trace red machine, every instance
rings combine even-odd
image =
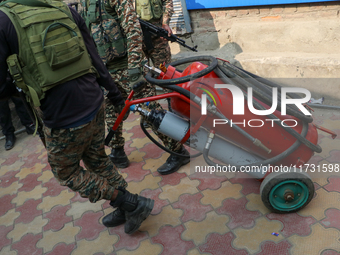
[[[233,111],[235,102],[232,92],[228,89],[222,88],[215,89],[216,84],[233,84],[240,87],[241,92],[248,98],[247,86],[255,90],[253,104],[259,110],[270,109],[272,99],[268,92],[273,88],[282,89],[279,86],[223,61],[220,65],[215,57],[207,56],[201,56],[180,60],[172,63],[167,67],[161,65],[160,69],[147,67],[151,70],[145,78],[151,83],[173,91],[173,92],[147,98],[132,100],[134,91],[128,97],[125,107],[118,118],[112,130],[116,130],[129,108],[133,106],[133,110],[140,113],[143,117],[154,129],[203,153],[204,158],[208,165],[218,168],[222,166],[209,159],[211,157],[241,172],[243,167],[256,168],[262,173],[251,173],[253,177],[262,180],[260,191],[262,200],[269,209],[275,212],[284,213],[297,211],[308,204],[314,195],[314,185],[308,174],[303,171],[303,165],[308,162],[315,152],[321,152],[321,148],[317,144],[318,137],[317,130],[318,126],[314,125],[310,116],[306,116],[296,109],[289,107],[287,115],[282,115],[280,111],[276,110],[271,114],[260,116],[254,114],[249,110],[245,100],[243,115],[235,115]],[[150,110],[145,107],[143,103],[157,100],[171,98],[171,105],[173,112]],[[209,96],[210,103],[206,105],[207,113],[202,115],[202,110],[204,103],[202,95]],[[194,62],[185,68],[183,72],[177,71],[174,66],[185,64],[189,62]],[[284,166],[287,171],[272,171],[270,166]],[[216,120],[223,120],[227,125],[216,125]],[[282,123],[288,120],[294,122],[294,127]],[[332,134],[333,139],[336,135],[325,128],[320,129]],[[107,144],[113,135],[111,131],[106,140]],[[209,61],[209,66],[196,61]],[[290,94],[290,98],[296,98],[296,94]],[[157,144],[146,132],[145,133],[152,141]],[[254,123],[261,123],[256,127]],[[235,125],[230,125],[232,121]]]

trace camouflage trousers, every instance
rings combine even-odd
[[[46,140],[46,147],[48,155],[48,161],[55,177],[62,186],[67,186],[72,190],[79,193],[82,197],[88,198],[90,202],[95,202],[102,199],[111,200],[114,190],[120,186],[126,188],[127,184],[105,152],[104,141],[105,133],[104,110],[103,104],[93,120],[88,123],[75,128],[61,129],[56,129],[44,127],[44,132]],[[86,171],[80,164],[81,159],[86,167]]]
[[[110,74],[121,93],[123,98],[126,99],[130,93],[131,89],[129,85],[129,81],[128,70],[124,69]],[[105,100],[106,120],[107,125],[109,130],[112,128],[117,118],[115,115],[116,111],[110,100],[106,98]],[[160,138],[164,145],[164,146],[173,151],[178,151],[183,147],[180,143],[154,130],[153,130],[158,137]],[[117,129],[115,135],[109,144],[109,147],[114,148],[123,147],[125,143],[124,137],[122,136],[123,122],[122,122]],[[154,86],[148,83],[142,90],[135,94],[134,93],[133,99],[144,98],[156,95],[156,91]],[[155,101],[150,103],[147,107],[150,109],[156,109],[161,110],[162,108],[158,102]]]
[[[161,38],[152,38],[152,43],[154,47],[153,51],[147,52],[145,45],[143,45],[143,50],[145,53],[147,58],[152,61],[153,65],[157,68],[159,68],[159,65],[164,63],[167,64],[171,62],[171,52],[170,48],[169,43],[168,41]]]

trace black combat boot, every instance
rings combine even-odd
[[[104,217],[102,221],[103,225],[107,227],[115,227],[125,223],[126,222],[125,213],[124,211],[119,208],[116,209],[116,210],[109,214]],[[112,202],[109,204],[112,205]]]
[[[14,146],[16,139],[15,135],[13,134],[15,133],[10,133],[12,134],[6,135],[5,149],[8,150],[12,149]]]
[[[125,213],[125,218],[126,222],[124,228],[126,234],[131,234],[137,231],[143,221],[148,217],[152,210],[154,205],[154,200],[140,196],[136,194],[132,194],[124,189],[120,188],[118,189],[124,193],[120,196],[114,201],[110,201],[110,205],[117,209],[117,210],[108,215],[103,218],[103,224],[108,227],[119,224],[119,225],[123,223],[122,217],[122,213],[126,212]]]
[[[181,166],[185,165],[190,162],[190,158],[185,158],[174,155],[170,155],[164,164],[157,169],[158,172],[163,175],[171,174],[172,173],[178,171]],[[177,152],[177,153],[189,156],[190,155],[188,151],[187,151],[183,146],[179,152]]]
[[[123,147],[119,147],[111,150],[111,154],[109,154],[109,157],[113,163],[118,168],[125,168],[129,166],[129,161],[127,156],[125,152]]]

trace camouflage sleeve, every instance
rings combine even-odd
[[[130,69],[140,67],[140,64],[143,57],[142,44],[142,33],[138,19],[133,6],[129,0],[110,0],[110,4],[115,10],[118,15],[120,22],[121,27],[124,34],[127,39],[128,63],[128,68]]]
[[[173,12],[174,14],[173,4],[173,0],[162,0],[163,4],[163,19],[162,24],[163,24],[169,25],[170,21],[170,17],[171,19]]]

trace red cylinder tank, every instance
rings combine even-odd
[[[268,117],[253,114],[248,108],[246,99],[244,105],[244,115],[233,115],[233,97],[230,89],[213,89],[215,84],[225,84],[213,71],[201,78],[177,85],[192,92],[197,96],[201,97],[203,90],[199,89],[203,86],[200,81],[204,80],[205,87],[211,92],[215,90],[222,101],[216,100],[216,105],[223,115],[235,123],[253,137],[258,139],[267,147],[273,151],[269,154],[255,145],[228,124],[213,126],[213,117],[208,115],[203,124],[207,129],[214,129],[217,134],[247,150],[263,158],[271,158],[285,151],[295,143],[296,139],[285,130],[272,122],[268,121]],[[284,159],[276,163],[277,165],[281,164],[287,166],[293,165],[300,166],[308,162],[315,152],[303,144],[301,144],[295,151]],[[191,106],[179,98],[172,98],[171,103],[172,109],[178,114],[191,119],[195,123],[201,118],[201,110]],[[202,70],[208,66],[198,62],[189,65],[182,73],[175,71],[173,67],[169,67],[167,71],[161,79],[170,79],[182,77],[195,73]],[[295,120],[298,124],[293,128],[296,132],[301,133],[303,124],[299,119],[289,115],[283,115],[278,110],[273,113],[280,121],[286,121],[286,126],[296,122],[288,120]],[[315,126],[310,123],[306,138],[308,140],[314,144],[317,144],[318,136]],[[269,106],[261,103],[265,108],[269,109]]]

